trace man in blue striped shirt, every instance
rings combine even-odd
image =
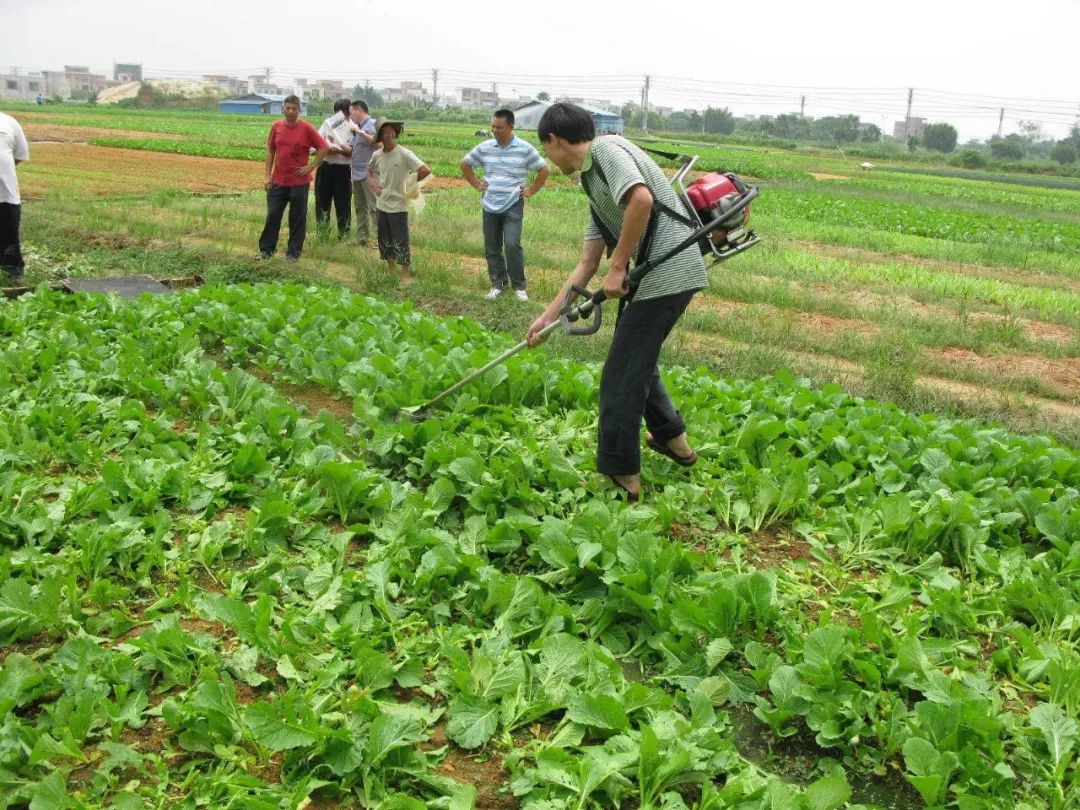
[[[481,195],[485,249],[491,285],[488,297],[493,300],[503,294],[509,282],[518,300],[527,301],[524,258],[521,242],[523,223],[524,200],[532,196],[542,188],[549,176],[547,164],[532,145],[514,135],[514,113],[507,108],[495,111],[490,128],[494,137],[479,144],[466,155],[460,164],[463,176]],[[536,177],[527,188],[525,184],[530,171],[537,171]],[[478,167],[484,171],[483,179],[478,178],[475,171]]]

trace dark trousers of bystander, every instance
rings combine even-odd
[[[347,238],[351,222],[351,197],[352,191],[351,168],[349,164],[337,164],[323,163],[317,171],[315,182],[315,211],[317,224],[321,228],[328,223],[332,203],[335,210],[339,238]]]
[[[302,250],[306,234],[307,213],[309,184],[290,186],[273,185],[267,193],[267,217],[259,242],[260,254],[265,257],[271,257],[276,250],[282,220],[286,206],[289,208],[289,235],[286,254],[288,258],[299,259]]]
[[[483,231],[490,282],[493,289],[505,290],[508,283],[516,290],[526,290],[526,284],[522,243],[524,199],[520,199],[507,210],[499,214],[483,211]]]
[[[377,214],[377,234],[380,257],[384,260],[388,260],[406,266],[410,265],[411,258],[410,254],[408,212],[390,213],[379,210]]]
[[[599,472],[609,475],[630,475],[640,472],[641,429],[642,419],[656,441],[665,443],[683,433],[686,426],[663,386],[657,364],[662,345],[695,294],[691,291],[643,301],[633,301],[621,308],[601,378],[599,396],[599,425],[597,467]]]
[[[7,203],[0,203],[0,267],[10,281],[21,278],[24,268],[24,263],[21,251],[20,239],[21,205]]]

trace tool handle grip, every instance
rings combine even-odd
[[[601,305],[607,296],[602,289],[593,292],[584,287],[572,284],[566,312],[567,322],[566,333],[574,335],[589,335],[594,334],[600,330],[602,321],[602,309]],[[576,305],[570,305],[569,301],[575,294],[585,299]],[[584,326],[574,326],[578,321],[585,322]]]

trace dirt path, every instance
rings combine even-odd
[[[173,134],[68,125],[62,125],[29,121],[24,126],[24,132],[29,142],[70,143],[84,144],[93,139],[102,138],[135,138],[144,139],[148,138],[170,140],[186,140],[185,136]]]
[[[33,147],[32,160],[20,169],[23,196],[29,199],[41,199],[54,192],[73,194],[77,196],[107,196],[119,193],[130,194],[149,193],[165,189],[198,192],[248,191],[262,188],[262,167],[251,161],[169,154],[157,152],[111,148],[72,143],[66,144],[41,143]]]
[[[915,256],[902,253],[879,253],[867,249],[802,240],[785,240],[785,243],[804,251],[827,257],[874,264],[890,261],[924,267],[937,271],[992,279],[1025,286],[1044,287],[1067,290],[1080,293],[1080,280],[1057,274],[1042,273],[1037,270],[1001,269],[974,264]]]

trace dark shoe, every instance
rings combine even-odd
[[[299,262],[300,257],[297,255],[286,254],[286,261],[293,262]]]
[[[259,260],[270,260],[273,254],[260,252],[257,258]]]
[[[626,499],[629,503],[635,503],[639,501],[640,497],[640,492],[636,493],[633,492],[617,480],[615,476],[608,476],[615,487],[625,493]]]
[[[676,453],[664,443],[658,442],[653,439],[648,439],[646,442],[648,448],[671,459],[681,466],[686,467],[691,467],[697,462],[698,458],[697,454],[692,451],[689,457],[680,456]]]

